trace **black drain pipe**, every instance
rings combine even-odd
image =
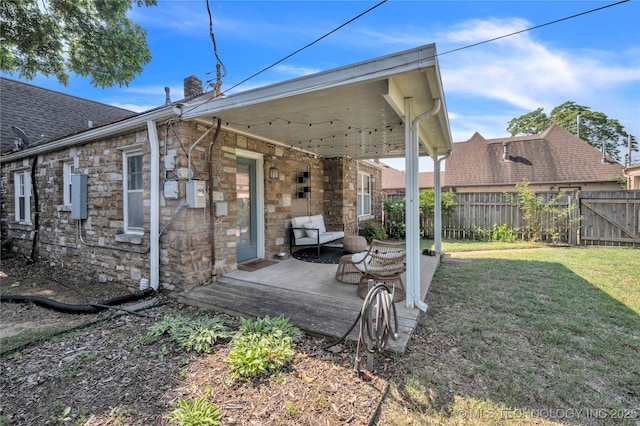
[[[112,306],[143,299],[153,294],[156,291],[152,289],[141,290],[127,295],[120,296],[95,304],[76,305],[63,303],[50,299],[38,296],[12,295],[0,295],[0,302],[34,303],[34,304],[60,312],[74,314],[94,314],[105,310]]]
[[[210,222],[209,231],[209,239],[211,254],[211,262],[212,272],[215,272],[215,263],[216,259],[215,248],[215,222],[216,218],[213,201],[213,186],[212,149],[218,138],[221,128],[221,119],[217,118],[217,126],[212,141],[208,147],[207,156],[208,181],[209,187],[208,195],[209,195]]]

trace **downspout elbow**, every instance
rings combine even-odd
[[[428,308],[428,305],[423,301],[421,299],[419,295],[415,296],[414,297],[414,306],[424,312],[426,312]]]

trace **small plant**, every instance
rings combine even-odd
[[[513,242],[516,239],[514,235],[513,230],[509,228],[509,227],[506,223],[500,226],[494,224],[492,233],[491,234],[491,239],[495,241]]]
[[[297,412],[295,407],[292,401],[286,401],[285,403],[285,407],[289,416],[293,418],[296,416]]]
[[[216,317],[212,318],[202,317],[196,320],[192,320],[182,317],[166,316],[162,321],[150,327],[149,331],[143,339],[143,344],[151,344],[159,340],[164,334],[168,334],[172,340],[176,342],[186,350],[202,353],[209,353],[215,344],[219,339],[229,337],[222,320]]]
[[[268,317],[258,320],[243,319],[239,331],[234,337],[232,343],[232,348],[225,363],[233,370],[233,379],[241,379],[250,380],[254,378],[276,372],[289,363],[294,354],[294,345],[300,337],[300,331],[289,323],[288,319],[282,316],[272,319]]]
[[[366,242],[370,244],[373,239],[382,240],[387,239],[387,234],[382,225],[376,222],[364,222],[360,227],[359,231],[359,235],[364,237],[368,241]]]
[[[207,389],[204,395],[198,398],[185,400],[186,399],[179,398],[174,405],[174,409],[169,416],[170,420],[181,426],[194,426],[198,425],[209,426],[218,426],[222,424],[220,420],[223,414],[219,406],[207,400],[213,393],[211,389]]]

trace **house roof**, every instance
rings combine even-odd
[[[2,151],[14,148],[17,136],[11,126],[16,126],[26,134],[32,143],[89,128],[88,124],[89,120],[95,125],[130,116],[136,113],[128,110],[54,91],[6,78],[0,76],[0,146]]]
[[[622,177],[623,166],[607,156],[603,162],[602,152],[568,132],[559,126],[554,124],[541,134],[493,139],[486,139],[476,132],[467,142],[455,143],[453,153],[446,161],[446,186],[472,186],[513,185],[525,178],[531,183],[540,184],[584,183],[609,181],[613,177]],[[502,158],[508,155],[508,161]]]
[[[379,163],[383,167],[382,172],[382,190],[400,190],[404,191],[406,188],[406,174],[384,163]],[[434,188],[434,179],[433,172],[420,172],[418,176],[419,189]],[[445,172],[440,172],[443,177]]]
[[[217,118],[221,119],[223,127],[261,139],[325,157],[346,156],[357,159],[403,157],[405,152],[405,133],[404,129],[405,99],[413,99],[411,119],[434,109],[437,104],[441,106],[434,115],[419,122],[420,155],[444,155],[450,151],[452,144],[435,46],[431,44],[410,50],[240,93],[215,98],[207,96],[188,101],[183,108],[182,118],[214,123]]]

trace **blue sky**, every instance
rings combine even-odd
[[[237,92],[436,42],[453,140],[457,142],[467,140],[477,131],[487,138],[508,136],[506,129],[508,120],[540,107],[549,113],[552,108],[566,101],[574,101],[619,120],[628,132],[640,138],[640,2],[632,1],[489,43],[449,53],[445,52],[615,3],[596,1],[400,1],[390,0],[316,44],[234,89]],[[158,7],[133,8],[130,17],[146,29],[153,59],[128,87],[104,89],[93,88],[88,79],[72,78],[68,87],[61,86],[54,78],[37,77],[31,84],[139,111],[162,105],[165,99],[164,86],[170,86],[173,101],[182,98],[182,83],[185,76],[196,75],[205,82],[215,76],[215,62],[205,1],[158,0]],[[223,80],[223,91],[325,34],[378,3],[374,1],[210,1],[218,53],[229,73]],[[421,160],[421,171],[431,170],[431,161]],[[404,169],[404,161],[386,161],[394,166]]]

